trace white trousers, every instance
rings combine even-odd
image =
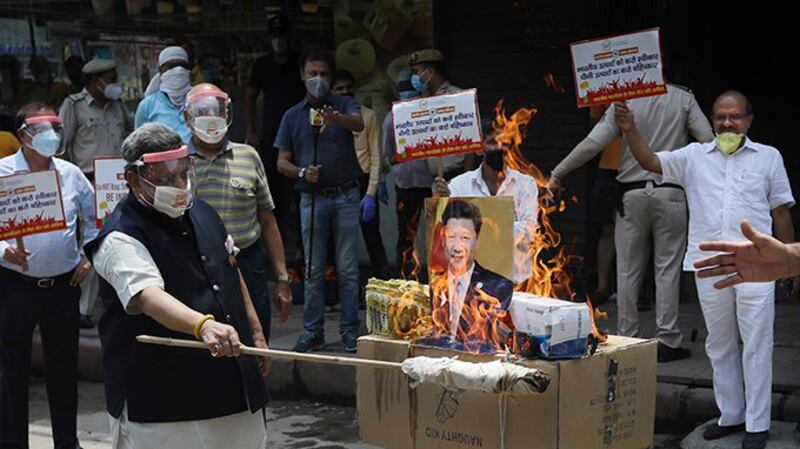
[[[147,423],[131,422],[127,420],[127,407],[118,420],[109,415],[111,425],[112,449],[265,449],[267,440],[267,431],[262,411],[252,413],[248,411],[226,416],[196,421],[187,421],[160,423]]]
[[[775,283],[745,283],[719,290],[713,288],[713,283],[721,278],[700,279],[696,277],[697,290],[708,333],[706,351],[712,365],[715,400],[721,414],[718,424],[722,426],[738,425],[744,422],[747,432],[761,432],[769,429],[771,416],[773,332]]]

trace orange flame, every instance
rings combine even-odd
[[[419,218],[422,208],[420,208],[414,215],[409,222],[405,231],[407,240],[412,244],[403,252],[400,270],[400,277],[404,279],[412,279],[419,282],[419,274],[422,268],[422,264],[415,244],[417,233],[417,227],[419,223]],[[405,269],[410,266],[413,268],[407,276]],[[401,203],[400,208],[405,206]],[[402,236],[397,237],[402,239]]]
[[[446,299],[448,295],[448,278],[446,272],[432,278],[431,291],[433,306],[431,336],[438,338],[452,336],[458,341],[462,343],[466,352],[476,353],[485,348],[500,352],[505,351],[505,343],[510,332],[510,326],[506,323],[511,321],[507,311],[503,309],[500,301],[480,288],[474,288],[474,294],[468,291],[465,299],[457,328],[454,333],[451,328],[449,303]]]
[[[575,301],[577,296],[572,286],[572,278],[566,269],[570,263],[579,258],[568,253],[562,242],[561,236],[552,225],[551,214],[565,211],[566,201],[555,202],[554,194],[547,189],[548,179],[536,165],[528,161],[523,155],[521,149],[527,126],[538,111],[534,108],[519,108],[508,117],[502,99],[496,104],[493,125],[496,142],[505,148],[505,166],[533,177],[539,188],[539,219],[525,232],[516,237],[515,246],[524,245],[523,239],[528,239],[533,263],[529,279],[516,285],[514,291],[523,291],[541,296]],[[499,351],[504,350],[506,340],[503,327],[511,326],[509,313],[502,309],[500,300],[477,288],[475,294],[465,299],[458,329],[455,333],[455,338],[464,344],[466,351],[477,352],[482,341]],[[447,274],[432,277],[430,285],[433,305],[431,320],[421,324],[431,330],[433,337],[441,337],[450,335],[449,307],[441,295],[446,298],[448,293]],[[607,318],[607,314],[593,307],[588,297],[587,304],[591,310],[593,334],[602,343],[607,337],[596,326],[595,319]],[[421,263],[415,249],[412,253],[416,278]],[[570,201],[577,204],[577,199],[573,196]],[[409,334],[422,335],[415,330]],[[404,254],[404,265],[408,260]],[[409,229],[408,233],[417,231]]]
[[[529,229],[528,235],[534,235],[530,245],[533,260],[531,276],[526,281],[516,285],[515,290],[522,291],[546,297],[570,300],[576,299],[576,294],[572,287],[572,279],[567,270],[570,262],[579,258],[568,254],[562,243],[561,236],[552,225],[551,214],[555,212],[563,212],[566,208],[566,204],[563,200],[554,205],[554,194],[547,189],[548,179],[535,164],[528,161],[522,153],[521,148],[527,126],[538,111],[534,108],[520,108],[508,117],[502,99],[495,105],[495,117],[492,128],[497,132],[495,140],[505,148],[505,162],[510,168],[532,176],[539,187],[539,216],[534,229]],[[592,310],[592,320],[593,332],[600,341],[605,341],[606,337],[596,328],[595,319],[603,316],[603,312],[598,313],[587,299],[587,303]],[[572,196],[571,201],[577,204],[577,198]],[[516,243],[520,245],[522,235]]]

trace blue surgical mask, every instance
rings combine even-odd
[[[60,138],[57,132],[51,129],[39,133],[33,136],[30,146],[32,148],[43,157],[51,157],[57,154],[60,144]]]
[[[423,82],[420,76],[420,75],[416,74],[416,73],[412,75],[410,80],[413,88],[418,92],[421,93],[425,93],[427,90],[427,84]]]

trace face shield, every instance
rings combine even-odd
[[[193,94],[187,97],[187,102],[186,109],[189,116],[189,124],[192,129],[195,136],[202,141],[209,144],[216,144],[223,140],[232,121],[232,117],[229,96],[223,92],[215,91],[206,91]]]
[[[146,153],[138,160],[130,164],[135,170],[144,184],[139,195],[140,200],[172,218],[179,218],[188,208],[192,207],[196,187],[194,161],[189,157],[186,145],[177,149],[155,153]]]
[[[26,118],[20,129],[32,139],[27,145],[44,157],[50,157],[60,155],[64,153],[62,123],[58,116],[52,115],[45,115]]]

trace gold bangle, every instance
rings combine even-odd
[[[214,315],[210,314],[207,314],[202,317],[195,326],[194,329],[193,333],[194,337],[198,340],[202,340],[202,339],[199,334],[200,331],[204,323],[209,320],[214,321]]]

